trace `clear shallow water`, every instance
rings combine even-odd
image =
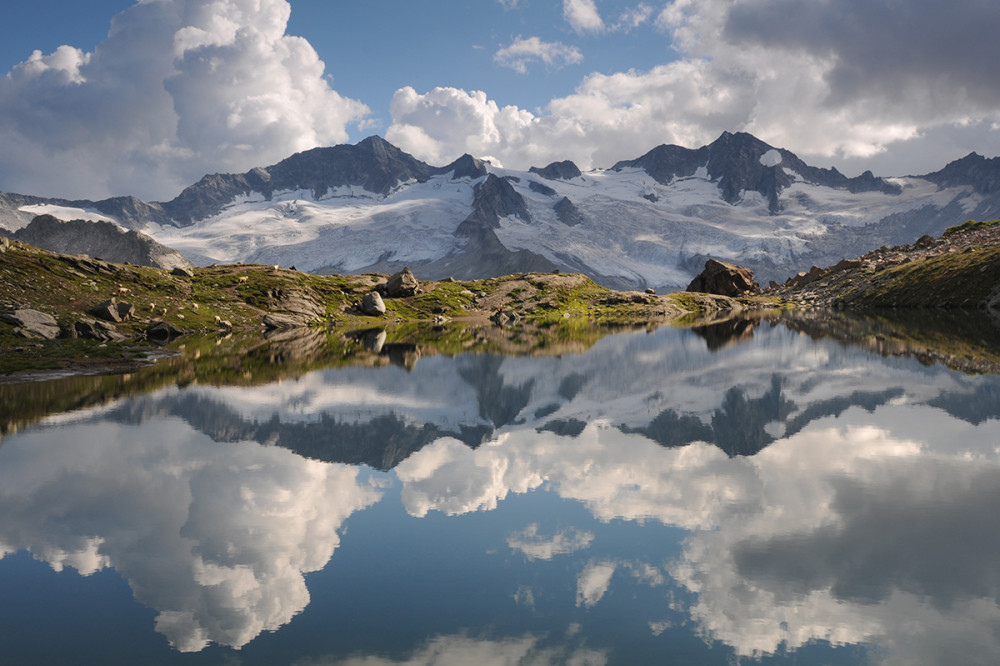
[[[895,664],[1000,663],[1000,377],[965,375],[764,326],[731,346],[677,329],[604,337],[585,353],[558,357],[426,356],[411,367],[328,369],[261,387],[173,387],[46,419],[1,441],[0,459],[0,649],[9,663],[587,664],[876,663]]]

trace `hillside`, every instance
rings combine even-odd
[[[782,285],[773,285],[764,294],[801,307],[865,309],[898,308],[981,309],[1000,316],[1000,221],[984,222],[970,221],[948,229],[939,237],[924,236],[911,244],[879,248],[852,260],[844,260],[824,269],[814,267],[807,273],[800,273]]]

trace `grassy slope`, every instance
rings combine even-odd
[[[387,311],[383,318],[359,315],[352,307],[386,277],[381,275],[321,276],[259,265],[224,265],[193,269],[194,277],[176,276],[162,269],[114,264],[84,257],[55,254],[16,242],[0,255],[0,307],[25,306],[52,314],[63,327],[84,317],[91,307],[113,296],[136,306],[135,318],[115,326],[132,340],[127,343],[103,343],[87,340],[29,340],[15,335],[12,326],[0,321],[0,373],[105,364],[137,358],[146,346],[143,335],[150,322],[159,318],[186,332],[219,332],[215,317],[229,321],[236,330],[258,331],[267,312],[281,309],[282,298],[291,293],[303,294],[320,305],[325,314],[313,323],[346,328],[393,324],[393,335],[403,336],[406,322],[427,324],[443,319],[483,319],[500,309],[518,313],[523,323],[537,327],[560,323],[560,330],[568,328],[563,319],[580,317],[602,324],[640,323],[654,320],[664,322],[700,312],[740,307],[735,301],[723,297],[685,294],[662,296],[614,292],[599,286],[585,276],[572,274],[526,274],[468,282],[446,281],[422,284],[422,293],[407,298],[385,299]],[[469,345],[466,338],[455,345]]]

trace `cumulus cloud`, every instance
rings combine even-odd
[[[558,555],[568,554],[589,547],[594,538],[593,532],[579,531],[572,528],[561,530],[550,536],[539,534],[539,524],[533,523],[521,531],[510,535],[507,540],[508,546],[523,553],[530,560],[538,559],[549,560]]]
[[[6,440],[0,454],[0,505],[4,506],[4,520],[0,526],[0,553],[24,548],[57,570],[69,565],[85,576],[105,567],[114,567],[129,583],[137,600],[157,611],[155,627],[178,651],[201,651],[210,641],[239,648],[264,631],[277,630],[310,602],[303,574],[323,568],[339,545],[339,529],[351,514],[377,501],[381,493],[358,480],[358,468],[304,459],[284,449],[249,442],[217,443],[177,420],[147,421],[140,428],[109,423],[67,425],[55,436],[46,428]]]
[[[4,189],[55,196],[96,198],[116,194],[134,194],[151,199],[168,199],[205,173],[206,169],[238,171],[279,160],[294,151],[347,140],[347,125],[363,120],[369,111],[363,103],[338,95],[324,75],[324,64],[306,40],[284,34],[291,9],[286,0],[161,0],[136,4],[113,18],[107,38],[89,54],[67,45],[46,56],[37,51],[0,80],[0,138],[7,148],[0,159]]]
[[[494,62],[523,74],[527,72],[527,65],[532,62],[540,61],[551,67],[558,68],[566,65],[580,63],[583,59],[583,55],[577,48],[557,42],[543,42],[537,37],[531,37],[524,39],[518,37],[510,45],[499,50],[494,56]]]
[[[627,9],[623,11],[614,27],[615,30],[628,31],[637,28],[646,23],[653,17],[655,10],[652,6],[641,2],[639,5]]]
[[[564,0],[563,5],[564,18],[577,33],[598,32],[605,30],[605,25],[596,6],[594,0]]]
[[[489,131],[470,138],[467,127],[433,128],[420,136],[423,119],[416,115],[394,118],[394,136],[406,142],[401,128],[423,140],[401,146],[418,152],[433,144],[434,153],[456,156],[473,144],[483,144],[508,167],[523,168],[546,160],[571,159],[588,168],[638,156],[661,142],[696,147],[714,140],[722,131],[747,131],[820,165],[836,164],[859,171],[874,163],[884,175],[927,173],[973,149],[989,154],[1000,152],[999,73],[991,65],[989,27],[1000,21],[1000,5],[983,1],[956,6],[943,0],[920,0],[897,12],[894,2],[811,3],[800,0],[772,0],[750,3],[727,0],[675,0],[653,16],[646,4],[627,11],[612,28],[621,29],[653,20],[679,58],[647,69],[586,76],[572,94],[551,100],[543,109],[532,111],[501,105],[485,96],[476,107],[480,122]],[[577,32],[608,30],[591,0],[566,0],[563,13]],[[451,103],[467,107],[464,97],[481,94],[451,89]]]

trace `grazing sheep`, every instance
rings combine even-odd
[[[239,284],[243,284],[247,282],[249,277],[245,276],[239,276],[238,281]]]
[[[123,286],[119,286],[118,290],[118,294],[121,295],[126,295],[131,294],[131,289],[127,288]]]
[[[214,319],[214,323],[218,325],[219,324],[222,322],[221,317],[217,315],[215,315]]]
[[[199,308],[199,304],[195,303],[192,303],[191,306],[192,310],[196,311],[197,312]]]

